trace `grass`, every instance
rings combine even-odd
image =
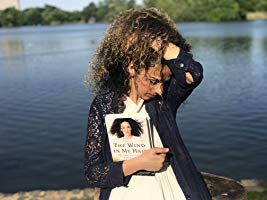
[[[249,192],[247,193],[248,199],[249,200],[267,200],[267,191],[263,191],[265,192]]]
[[[249,192],[247,193],[248,199],[249,200],[267,200],[267,191],[263,191],[265,192]],[[88,198],[90,199],[86,199],[89,200],[93,200],[93,197]]]

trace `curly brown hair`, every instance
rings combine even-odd
[[[121,96],[128,95],[129,89],[129,82],[130,76],[128,69],[129,64],[132,63],[134,67],[135,71],[139,72],[144,69],[146,70],[151,67],[161,64],[164,50],[169,42],[171,42],[188,52],[191,47],[182,36],[177,29],[175,23],[170,19],[168,15],[155,8],[143,8],[139,9],[131,9],[120,14],[108,28],[105,37],[98,48],[96,53],[91,62],[88,70],[86,80],[88,84],[93,84],[94,92],[99,93],[110,90],[116,92]],[[156,52],[151,46],[156,39],[160,39],[161,43],[160,47]]]

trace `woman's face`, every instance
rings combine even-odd
[[[124,121],[123,123],[122,121],[120,128],[121,128],[121,132],[122,132],[124,136],[128,137],[131,136],[131,129],[132,131],[130,124],[128,122]]]
[[[131,91],[136,91],[138,97],[139,97],[145,100],[151,99],[155,97],[156,95],[160,95],[161,96],[163,92],[163,82],[168,80],[169,78],[170,80],[170,71],[168,67],[164,66],[159,68],[157,67],[152,67],[147,70],[148,71],[142,70],[139,74],[135,73],[134,78],[134,83],[131,87]]]

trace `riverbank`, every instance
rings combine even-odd
[[[39,190],[24,192],[20,192],[12,194],[6,194],[0,193],[0,200],[89,200],[93,198],[94,194],[94,189],[87,188],[85,189],[63,190],[49,190],[45,191]]]
[[[259,12],[248,12],[246,15],[246,19],[249,20],[267,20],[267,12],[261,11],[263,12],[257,11]]]
[[[229,178],[207,173],[202,173],[203,176],[212,196],[213,200],[267,200],[267,182],[258,180],[246,179],[239,182]],[[43,191],[39,190],[26,192],[20,192],[12,194],[6,194],[0,193],[0,200],[93,200],[94,194],[98,192],[93,189],[85,188],[86,189],[62,190],[53,190]]]
[[[77,189],[75,190],[66,190],[52,191],[54,190],[46,191],[42,191],[38,190],[29,192],[21,192],[13,194],[1,194],[0,192],[0,200],[93,200],[94,193],[94,189],[85,189],[79,190],[81,189]],[[251,191],[247,193],[247,199],[250,200],[267,200],[267,191],[259,192],[255,191]]]

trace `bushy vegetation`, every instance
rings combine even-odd
[[[263,191],[265,192],[248,192],[248,200],[267,200],[267,191]]]
[[[65,11],[54,6],[47,5],[43,8],[35,7],[37,8],[29,8],[22,11],[17,10],[14,8],[10,8],[0,11],[0,27],[9,27],[27,25],[45,25],[82,22],[82,23],[99,22],[110,22],[117,14],[126,9],[137,7],[135,0],[101,0],[96,4],[92,2],[80,11],[72,11],[74,12]],[[173,19],[178,22],[185,21],[215,21],[213,22],[221,21],[240,20],[244,20],[247,12],[262,11],[267,11],[267,0],[143,0],[143,5],[139,5],[137,6],[154,7],[160,8],[168,13],[171,17]]]
[[[267,0],[163,0],[143,0],[145,6],[151,6],[161,8],[167,12],[175,21],[213,21],[215,22],[220,21],[241,20],[245,19],[246,12],[263,11],[267,11]]]

